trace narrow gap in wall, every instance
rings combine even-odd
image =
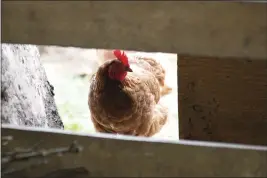
[[[41,57],[41,61],[45,69],[49,81],[54,86],[55,100],[58,110],[65,127],[65,130],[70,130],[76,132],[82,132],[91,134],[96,133],[94,126],[90,118],[90,111],[88,105],[88,96],[90,83],[90,79],[92,76],[105,61],[109,59],[114,59],[114,56],[111,50],[97,49],[86,49],[71,47],[47,46],[38,46]],[[162,65],[166,72],[165,77],[165,85],[163,93],[164,94],[161,98],[159,102],[168,108],[168,118],[166,123],[159,132],[152,137],[163,139],[167,139],[178,140],[179,136],[178,125],[178,89],[177,58],[177,54],[165,53],[160,52],[150,53],[124,50],[127,56],[132,59],[135,57],[149,57],[155,59]]]

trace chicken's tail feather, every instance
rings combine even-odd
[[[164,86],[160,88],[161,92],[161,97],[169,94],[172,92],[172,88],[168,86],[165,84]]]

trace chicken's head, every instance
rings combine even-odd
[[[127,74],[127,72],[132,72],[132,70],[128,62],[128,58],[124,52],[119,50],[114,50],[113,53],[116,57],[117,59],[112,61],[112,62],[109,67],[108,72],[109,77],[112,79],[122,81],[124,80]]]

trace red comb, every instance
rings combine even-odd
[[[122,62],[125,66],[126,66],[130,65],[128,63],[128,58],[124,52],[125,51],[118,50],[114,50],[113,53],[116,57],[116,58]]]

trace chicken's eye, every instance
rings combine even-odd
[[[112,77],[115,77],[116,73],[115,75],[115,72],[110,73],[112,74]]]

